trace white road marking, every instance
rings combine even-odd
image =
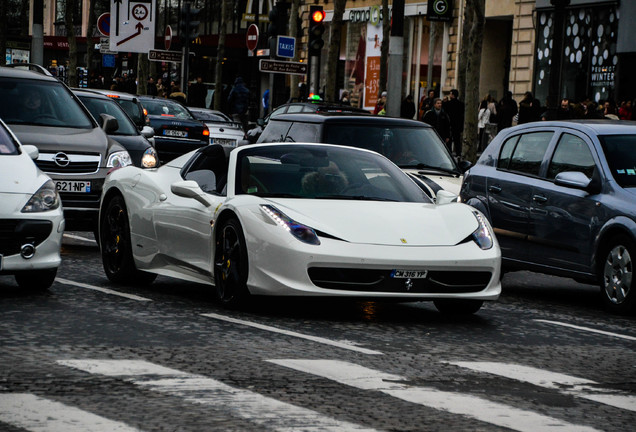
[[[326,431],[374,431],[356,424],[327,417],[315,411],[290,404],[249,391],[227,385],[219,381],[200,375],[192,374],[139,360],[88,360],[61,360],[56,363],[91,373],[121,378],[145,389],[159,392],[183,398],[189,402],[218,407],[229,408],[233,414],[269,430],[285,432],[301,430],[311,432]]]
[[[68,238],[73,239],[80,240],[93,243],[97,243],[96,242],[93,238],[89,238],[81,236],[65,233],[64,232],[63,236]]]
[[[61,283],[101,292],[107,294],[114,295],[138,301],[152,301],[152,299],[142,297],[131,294],[124,293],[112,290],[105,288],[74,281],[63,278],[57,277],[55,281]]]
[[[350,342],[342,341],[336,341],[320,337],[313,336],[274,327],[247,321],[237,319],[212,313],[204,313],[202,316],[225,321],[237,324],[249,326],[263,330],[283,334],[289,336],[301,338],[315,342],[362,353],[374,355],[383,355],[383,353],[378,351],[368,349],[356,346]]]
[[[590,380],[521,365],[492,362],[449,362],[447,363],[480,372],[488,373],[528,383],[545,388],[558,390],[562,393],[631,411],[636,411],[636,396],[628,395],[616,390],[600,388],[596,382]]]
[[[571,324],[556,321],[544,320],[540,319],[536,319],[533,321],[557,325],[571,328],[605,335],[624,339],[634,341],[636,341],[636,337],[632,336],[609,332],[586,327],[579,326]]]
[[[518,431],[530,432],[557,431],[574,431],[581,432],[597,431],[593,428],[565,422],[555,418],[542,415],[531,411],[527,411],[470,395],[442,391],[432,388],[410,386],[399,381],[405,381],[404,377],[370,369],[350,363],[336,360],[307,360],[281,359],[268,361],[289,368],[330,379],[340,383],[364,390],[375,390],[406,401],[444,411],[467,416],[488,423]]]
[[[30,394],[2,393],[0,397],[0,421],[33,432],[132,432],[140,430],[119,422],[110,420],[83,410]]]

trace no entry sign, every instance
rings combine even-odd
[[[251,24],[247,30],[246,41],[247,48],[253,52],[256,48],[258,43],[259,33],[258,26],[255,24]]]

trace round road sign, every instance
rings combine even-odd
[[[97,27],[99,32],[104,36],[109,36],[110,34],[110,13],[102,13],[104,14],[100,15],[97,21]]]
[[[170,50],[172,35],[172,30],[170,25],[168,25],[165,30],[164,37],[164,42],[165,48],[166,50]]]
[[[251,24],[247,30],[246,41],[247,48],[253,52],[256,48],[258,43],[259,35],[259,30],[257,25],[255,24]]]

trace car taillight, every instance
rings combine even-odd
[[[203,129],[202,135],[205,136],[209,136],[210,134],[209,130],[207,126],[204,126]]]

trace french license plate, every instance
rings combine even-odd
[[[392,279],[393,278],[406,278],[415,279],[426,278],[428,271],[426,270],[421,271],[401,270],[393,270],[391,274]]]
[[[56,189],[60,192],[91,193],[91,181],[56,181]]]
[[[188,136],[188,132],[187,131],[173,130],[164,130],[163,133],[163,135],[167,136],[178,137],[186,137]]]
[[[214,138],[213,141],[214,144],[236,147],[237,143],[238,142],[234,139],[218,138]]]

